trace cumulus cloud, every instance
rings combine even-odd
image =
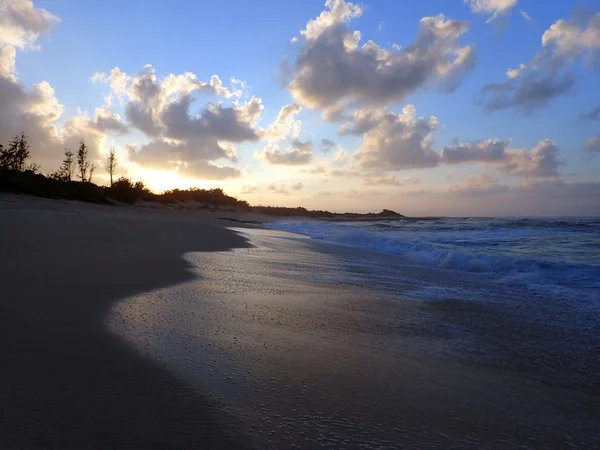
[[[523,149],[513,149],[509,148],[510,141],[491,140],[471,142],[464,142],[444,147],[440,155],[440,162],[446,164],[486,163],[495,165],[499,170],[508,174],[526,177],[547,178],[558,177],[558,167],[562,164],[558,157],[558,148],[555,142],[549,139],[541,141],[530,151]]]
[[[465,3],[468,3],[471,9],[475,13],[491,15],[486,22],[489,23],[497,19],[510,13],[513,8],[518,4],[518,0],[464,0]]]
[[[301,121],[295,119],[302,109],[300,105],[296,103],[291,103],[281,108],[276,119],[267,130],[264,137],[270,141],[277,141],[285,138],[291,135],[291,137],[298,137],[301,126]]]
[[[467,23],[450,19],[442,15],[421,18],[418,34],[415,42],[399,50],[382,47],[371,40],[360,46],[361,32],[348,30],[347,24],[362,14],[360,6],[341,0],[328,0],[325,5],[326,9],[317,18],[310,21],[302,32],[305,40],[289,73],[288,88],[297,102],[312,108],[323,109],[325,118],[337,120],[343,116],[343,108],[349,105],[382,105],[402,101],[407,95],[428,84],[436,84],[448,90],[456,87],[465,73],[473,67],[475,52],[472,46],[460,46],[459,41],[468,29]]]
[[[355,154],[357,160],[363,169],[397,170],[432,167],[438,166],[439,156],[433,149],[432,134],[439,124],[435,117],[426,118],[417,116],[414,106],[410,105],[403,108],[401,113],[397,115],[390,112],[383,113],[376,126],[372,128],[364,134],[362,144]]]
[[[600,153],[600,136],[595,136],[597,137],[593,137],[586,140],[586,145],[585,150],[589,152],[596,153]]]
[[[129,153],[131,160],[145,167],[175,170],[181,175],[195,178],[222,179],[238,177],[242,172],[237,168],[215,164],[214,160],[225,159],[233,162],[237,161],[235,144],[258,141],[264,137],[265,131],[257,126],[263,107],[261,98],[253,97],[243,103],[239,101],[245,83],[232,77],[230,88],[224,86],[220,78],[214,75],[207,81],[198,80],[196,75],[190,72],[168,75],[159,79],[153,66],[147,65],[136,76],[130,76],[116,67],[108,73],[97,73],[92,77],[92,81],[108,83],[110,87],[109,103],[116,98],[124,105],[125,116],[129,124],[152,139],[150,143],[139,147],[130,147]],[[220,101],[214,102],[208,101],[198,105],[203,96],[221,97]],[[284,124],[279,124],[279,132],[283,132]],[[222,99],[232,101],[226,104]]]
[[[600,60],[600,13],[596,13],[585,24],[575,20],[557,20],[542,36],[542,49],[532,60],[528,65],[521,64],[518,69],[508,69],[507,74],[508,79],[503,82],[488,84],[482,88],[480,102],[485,108],[491,111],[512,108],[530,111],[545,105],[557,97],[573,91],[576,83],[575,77],[569,70],[575,61],[582,60],[595,68]]]
[[[37,48],[36,41],[41,33],[49,31],[51,27],[54,23],[59,22],[59,18],[42,8],[36,8],[31,0],[3,0],[0,4],[0,30],[2,30],[0,38],[0,45],[14,47],[21,49],[28,48]]]
[[[296,183],[292,185],[292,189],[298,191],[298,190],[302,190],[304,187],[303,183],[299,182]]]
[[[120,116],[109,109],[105,107],[95,108],[95,120],[93,124],[100,132],[107,133],[113,132],[119,134],[125,134],[129,132],[129,129],[125,123],[123,123]]]
[[[458,164],[472,162],[497,163],[506,159],[506,152],[510,141],[500,141],[493,139],[473,142],[464,142],[444,147],[441,153],[441,161],[446,164]]]
[[[140,146],[132,144],[127,146],[128,159],[148,169],[159,170],[175,171],[183,176],[193,178],[201,178],[211,180],[220,180],[241,177],[241,171],[237,168],[230,166],[221,166],[212,163],[206,160],[207,155],[203,153],[198,154],[197,147],[192,143],[179,143],[162,139],[157,139]],[[212,159],[217,159],[215,154]]]
[[[41,33],[49,31],[52,25],[59,22],[58,18],[42,8],[36,8],[30,0],[5,0],[0,3],[0,81],[0,143],[6,143],[16,134],[24,131],[29,137],[32,159],[46,171],[54,170],[59,164],[65,148],[75,149],[82,138],[88,143],[90,159],[98,158],[102,153],[107,133],[118,131],[118,116],[113,115],[107,108],[98,109],[93,120],[84,112],[61,123],[64,106],[59,102],[51,85],[46,81],[42,81],[27,88],[15,75],[17,50],[38,48],[37,39]]]
[[[262,151],[254,153],[257,159],[262,159],[269,164],[276,165],[288,165],[292,166],[305,165],[309,164],[312,160],[313,156],[313,144],[309,141],[302,141],[298,139],[294,139],[291,143],[287,150],[281,150],[277,144],[267,144]]]

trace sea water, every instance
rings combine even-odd
[[[390,220],[366,222],[335,222],[300,220],[294,221],[280,221],[267,224],[269,228],[304,235],[319,241],[366,249],[394,255],[408,264],[427,265],[450,270],[499,275],[504,282],[521,284],[537,292],[563,300],[600,306],[600,218],[448,218],[436,220]]]

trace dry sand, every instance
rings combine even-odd
[[[12,449],[203,448],[245,448],[244,442],[213,404],[201,394],[185,386],[173,376],[138,355],[106,330],[103,323],[105,313],[114,302],[128,295],[183,281],[192,277],[181,254],[188,251],[215,251],[245,245],[244,239],[225,229],[208,214],[191,212],[151,210],[144,208],[98,206],[72,202],[45,200],[23,196],[1,195],[0,200],[0,389],[0,448]]]

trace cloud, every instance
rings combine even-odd
[[[328,153],[335,145],[335,142],[332,141],[328,139],[324,138],[325,139],[321,139],[321,149],[324,153]]]
[[[140,146],[131,144],[127,146],[129,160],[149,169],[172,171],[189,178],[199,178],[211,180],[220,180],[241,177],[241,171],[237,168],[229,166],[220,166],[207,161],[206,148],[196,147],[193,143],[178,143],[161,139],[156,139],[144,145]],[[213,155],[210,159],[216,159],[217,155]]]
[[[304,173],[315,175],[325,174],[329,172],[329,170],[326,164],[322,163],[317,163],[316,165],[300,170]]]
[[[593,109],[586,113],[583,113],[579,116],[582,118],[595,121],[600,119],[600,104],[599,106]]]
[[[116,114],[112,111],[105,107],[99,107],[101,108],[96,108],[95,113],[96,118],[95,119],[94,125],[100,132],[107,133],[111,132],[119,134],[125,134],[129,132],[129,129],[126,124],[122,122],[120,116]]]
[[[439,124],[435,117],[425,118],[417,116],[414,106],[410,105],[403,108],[401,113],[397,115],[390,112],[382,114],[376,126],[372,128],[364,134],[362,144],[355,154],[356,159],[363,170],[376,169],[389,171],[418,168],[434,167],[438,165],[439,155],[432,149],[432,134]]]
[[[372,186],[378,185],[397,186],[407,186],[419,184],[420,180],[419,176],[415,173],[414,173],[403,179],[399,178],[396,174],[385,176],[387,175],[380,175],[377,177],[368,177],[363,179],[362,182],[363,185]]]
[[[487,110],[492,111],[511,108],[529,111],[542,107],[558,97],[573,91],[576,83],[574,76],[569,71],[570,66],[579,60],[585,61],[592,67],[596,67],[600,61],[600,12],[590,18],[587,23],[580,23],[574,20],[557,20],[542,36],[542,49],[532,60],[528,65],[521,64],[518,69],[509,69],[507,73],[508,79],[503,82],[489,84],[483,87],[480,93],[480,102]]]
[[[446,164],[457,164],[473,162],[496,163],[506,160],[506,150],[508,149],[509,141],[501,141],[489,139],[484,141],[464,142],[444,147],[441,153],[441,161]]]
[[[485,23],[489,23],[502,16],[508,15],[517,4],[519,0],[464,0],[464,2],[469,4],[472,12],[482,14],[491,14],[491,17]]]
[[[243,185],[241,188],[240,193],[243,194],[251,194],[255,193],[258,189],[256,186],[252,185]]]
[[[313,144],[309,141],[301,141],[295,138],[291,143],[290,147],[286,150],[282,151],[277,144],[267,144],[261,152],[256,152],[254,156],[258,159],[262,159],[269,164],[276,165],[289,165],[293,166],[309,164],[312,160],[313,156]]]
[[[0,38],[0,46],[7,46],[21,49],[30,48],[37,49],[36,42],[40,34],[49,31],[54,23],[60,22],[60,19],[43,8],[36,8],[31,0],[3,0],[0,4],[0,30],[2,30]]]
[[[303,183],[299,182],[296,183],[292,185],[292,189],[298,191],[298,190],[302,190],[304,187]]]
[[[452,186],[448,188],[447,192],[460,195],[480,195],[493,194],[506,191],[510,188],[503,185],[499,185],[491,175],[484,173],[474,175],[470,175],[462,184]]]
[[[230,107],[225,106],[220,103],[206,105],[196,116],[190,116],[190,106],[194,100],[187,94],[177,101],[171,103],[162,110],[160,118],[163,127],[163,136],[184,141],[194,140],[211,141],[215,142],[222,141],[236,143],[259,140],[260,135],[255,126],[256,119],[262,109],[261,100],[253,97],[251,101],[241,106],[234,105]]]
[[[192,178],[210,180],[221,180],[238,178],[242,175],[240,169],[236,167],[217,165],[207,161],[199,160],[200,161],[185,162],[180,165],[177,173],[187,178]]]
[[[0,143],[6,143],[16,134],[24,131],[29,138],[32,159],[46,172],[53,170],[60,164],[65,148],[76,149],[82,137],[89,146],[89,157],[93,163],[102,155],[107,133],[119,131],[118,118],[107,108],[97,109],[93,120],[84,112],[66,120],[62,119],[63,105],[59,102],[51,85],[46,81],[41,81],[28,88],[15,76],[17,49],[38,49],[37,39],[41,33],[49,31],[54,23],[58,23],[60,19],[43,9],[34,7],[33,2],[26,0],[13,0],[0,2],[0,83]]]
[[[281,108],[276,119],[266,132],[265,138],[271,141],[278,141],[290,135],[293,137],[297,137],[299,133],[301,125],[301,121],[294,119],[301,111],[301,106],[296,103],[291,103]]]
[[[586,140],[586,145],[585,150],[589,152],[596,153],[600,153],[600,136],[595,136],[597,137],[593,137]]]
[[[345,25],[362,14],[362,8],[344,0],[328,0],[325,5],[326,9],[316,19],[309,21],[303,33],[305,40],[290,71],[287,87],[297,102],[314,109],[322,109],[326,118],[336,120],[343,116],[343,108],[349,105],[382,105],[399,102],[418,89],[430,84],[452,90],[457,86],[463,77],[473,66],[475,58],[474,47],[461,45],[457,42],[468,30],[467,23],[446,18],[442,15],[421,18],[416,41],[400,50],[384,48],[372,41],[359,45],[361,35],[359,31],[350,31]]]
[[[336,25],[349,22],[353,19],[362,16],[362,10],[360,6],[341,0],[326,0],[325,6],[326,10],[321,12],[319,16],[315,19],[310,20],[307,24],[305,29],[300,33],[310,40],[316,40],[329,28]]]
[[[533,20],[529,14],[525,11],[524,10],[520,10],[520,13],[522,17],[526,20],[530,22],[534,21]]]
[[[224,159],[233,162],[237,161],[236,144],[247,142],[256,142],[264,137],[265,131],[257,126],[263,107],[261,98],[253,97],[243,103],[239,99],[246,84],[232,77],[231,88],[225,87],[219,77],[214,75],[207,81],[198,80],[196,75],[190,72],[168,75],[159,79],[153,66],[147,64],[136,76],[130,76],[116,67],[108,73],[95,73],[91,81],[108,83],[110,87],[109,104],[116,98],[123,104],[127,121],[133,127],[152,139],[148,144],[137,147],[130,147],[130,159],[143,167],[163,170],[168,169],[190,178],[223,179],[239,177],[242,172],[237,168],[215,164],[215,160]],[[220,101],[200,101],[204,96],[218,97]],[[224,100],[232,101],[226,104]]]
[[[512,175],[519,175],[525,177],[547,178],[558,177],[558,167],[563,163],[557,159],[559,150],[555,142],[549,139],[541,141],[530,151],[522,149],[513,149],[509,148],[510,141],[501,141],[489,139],[484,141],[464,142],[444,147],[440,156],[441,163],[446,164],[485,163],[495,165],[499,171]]]
[[[271,184],[267,186],[267,190],[268,190],[274,193],[284,195],[289,195],[289,193],[286,188],[284,184],[280,184],[279,186],[274,183]]]

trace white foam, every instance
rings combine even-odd
[[[499,252],[494,254],[477,251],[478,247],[473,251],[464,251],[451,243],[456,239],[466,239],[474,242],[485,242],[502,234],[502,230],[478,230],[467,234],[456,231],[444,234],[444,240],[432,239],[432,233],[403,232],[399,226],[398,231],[386,232],[372,231],[373,224],[346,224],[312,221],[282,221],[268,224],[268,228],[304,235],[316,240],[391,254],[403,257],[408,263],[428,265],[453,270],[496,274],[506,277],[505,281],[523,283],[541,293],[558,296],[562,298],[596,302],[600,301],[600,267],[581,264],[572,264],[533,257],[529,258],[503,255]],[[527,230],[515,229],[506,231],[503,236],[509,235],[513,238],[526,239],[531,232]]]

